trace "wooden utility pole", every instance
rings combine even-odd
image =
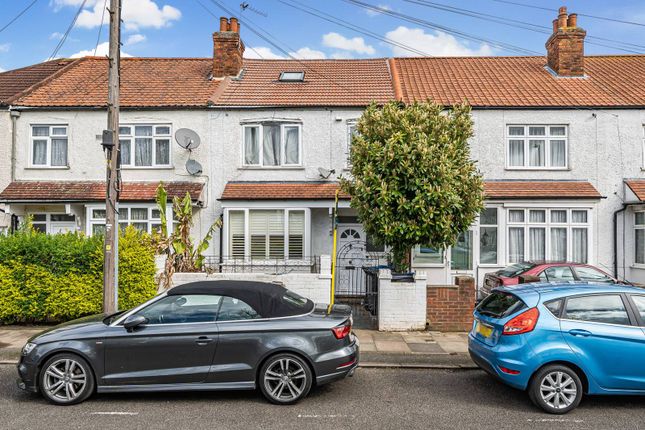
[[[120,101],[119,97],[120,87],[120,36],[121,14],[121,0],[110,0],[109,68],[108,75],[108,106],[107,129],[103,134],[103,144],[107,158],[106,193],[106,224],[104,248],[104,271],[103,310],[106,314],[116,312],[118,304],[118,287],[116,274],[118,265],[118,236],[119,232],[117,207],[120,184],[119,177],[119,117]]]

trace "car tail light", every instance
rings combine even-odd
[[[348,321],[342,325],[332,328],[332,331],[334,335],[337,339],[342,339],[349,335],[351,331],[351,323]]]
[[[514,335],[526,333],[532,331],[535,327],[537,323],[539,316],[539,312],[537,308],[532,308],[528,310],[515,317],[506,323],[503,328],[503,335]]]
[[[512,375],[516,375],[520,374],[520,371],[515,370],[500,366],[499,365],[499,369],[504,373]]]

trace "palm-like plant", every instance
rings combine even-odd
[[[191,229],[193,225],[193,209],[191,195],[187,192],[182,199],[173,197],[173,217],[170,221],[170,227],[174,223],[174,228],[169,228],[169,223],[167,211],[167,193],[162,183],[157,187],[156,201],[160,212],[161,226],[160,231],[153,233],[153,239],[158,254],[166,256],[164,270],[159,279],[161,285],[166,289],[170,287],[172,276],[175,272],[195,272],[203,270],[204,258],[203,253],[208,247],[215,230],[221,226],[221,220],[217,219],[209,228],[204,238],[196,246],[191,237]]]

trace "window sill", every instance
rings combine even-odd
[[[173,170],[176,168],[175,167],[171,165],[172,166],[121,166],[122,171],[123,170]]]
[[[237,168],[239,169],[237,170],[305,170],[305,166],[273,166],[269,167],[259,166],[241,166]]]
[[[445,264],[421,263],[414,263],[414,261],[411,265],[411,267],[416,268],[445,268],[446,266]]]
[[[571,168],[567,167],[505,167],[505,170],[510,171],[571,171]]]
[[[71,168],[68,166],[30,166],[23,169],[28,170],[68,170]]]
[[[631,265],[630,268],[635,269],[645,270],[645,264],[643,264],[635,263]]]

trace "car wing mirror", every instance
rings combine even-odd
[[[131,316],[127,317],[123,324],[124,328],[129,332],[133,331],[136,327],[140,326],[147,323],[149,321],[144,316],[138,315],[129,315]]]

